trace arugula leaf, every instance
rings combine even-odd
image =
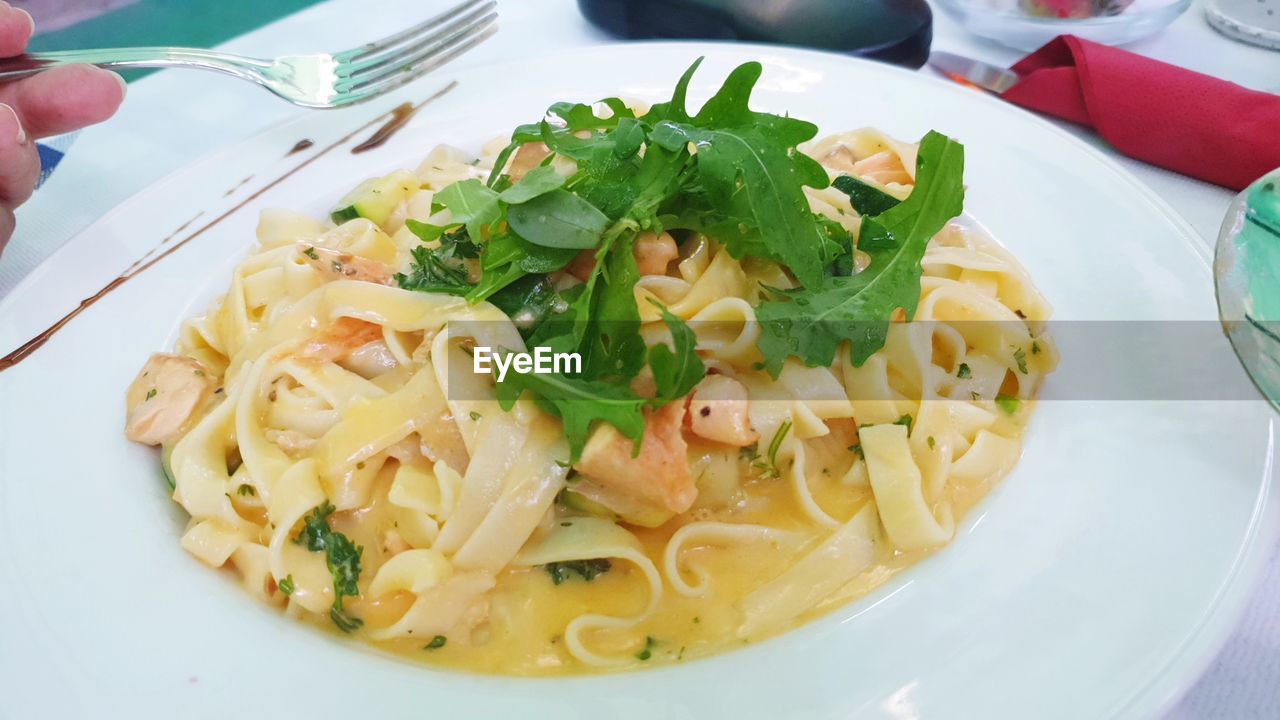
[[[440,238],[448,229],[447,227],[434,225],[410,218],[405,220],[405,226],[415,235],[424,242],[431,242]]]
[[[505,232],[493,236],[485,245],[481,253],[481,279],[466,296],[468,301],[474,303],[486,299],[529,274],[543,274],[560,270],[570,262],[576,254],[575,250],[547,248],[531,244],[513,233]]]
[[[698,182],[709,210],[721,217],[713,234],[724,243],[735,258],[750,256],[777,261],[787,266],[804,287],[813,288],[821,284],[823,245],[801,186],[827,187],[827,172],[815,161],[793,147],[815,136],[817,127],[805,121],[749,110],[748,99],[762,71],[759,62],[739,65],[694,118],[687,118],[680,86],[676,89],[679,100],[650,112],[644,119],[655,121],[650,141],[672,151],[692,143],[697,147],[696,160]]]
[[[565,180],[549,165],[541,165],[531,170],[512,186],[499,193],[499,199],[511,205],[520,204],[563,186]]]
[[[963,146],[941,134],[931,131],[921,142],[918,156],[916,186],[906,200],[875,218],[864,218],[860,246],[872,258],[869,267],[854,276],[825,278],[820,288],[776,291],[780,299],[762,303],[756,310],[762,331],[758,343],[767,370],[776,379],[787,355],[795,355],[808,366],[830,365],[840,342],[850,341],[850,361],[857,367],[884,345],[891,316],[900,307],[910,320],[919,301],[921,261],[929,240],[952,218],[961,213],[963,200]]]
[[[648,359],[657,389],[654,405],[660,406],[686,396],[705,375],[705,366],[695,352],[696,337],[691,329],[679,318],[651,299],[661,310],[663,320],[673,337],[674,351],[665,344],[659,343],[649,348]]]
[[[528,339],[548,317],[562,309],[567,303],[547,276],[530,274],[522,277],[493,294],[488,300],[509,317],[524,337]]]
[[[598,246],[603,234],[609,225],[609,218],[589,202],[564,189],[555,189],[508,208],[507,218],[510,227],[524,239],[536,245],[553,248],[589,249]]]
[[[864,216],[877,216],[898,205],[901,201],[877,188],[855,177],[846,175],[838,177],[832,182],[832,186],[849,196],[851,205],[855,211]]]
[[[853,255],[854,245],[852,236],[841,224],[820,214],[815,213],[814,217],[824,244],[824,251],[823,261],[829,275],[845,276],[852,275],[854,270],[854,259]]]
[[[483,184],[480,180],[472,178],[453,183],[440,190],[434,197],[434,201],[450,210],[452,222],[466,225],[468,236],[477,241],[485,239],[484,228],[499,219],[501,215],[498,193]]]
[[[640,275],[632,251],[634,236],[607,245],[597,256],[597,264],[581,293],[570,305],[573,321],[569,344],[579,352],[583,361],[583,373],[586,377],[628,380],[636,375],[644,364],[646,346],[639,334],[639,314],[634,295],[634,287]]]
[[[647,138],[644,125],[638,120],[633,117],[627,117],[620,120],[614,132],[613,143],[613,154],[620,159],[627,159],[636,155]]]
[[[642,411],[646,401],[635,395],[628,386],[604,381],[568,377],[561,374],[508,373],[505,380],[496,386],[496,395],[504,411],[511,409],[523,391],[531,391],[536,404],[545,411],[561,419],[570,451],[570,463],[577,462],[587,441],[591,424],[597,420],[610,423],[623,435],[638,444],[644,432],[644,419]]]

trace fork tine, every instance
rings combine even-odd
[[[417,64],[401,72],[386,73],[380,81],[363,83],[338,95],[333,101],[334,106],[348,105],[365,101],[392,91],[417,79],[423,75],[444,65],[488,39],[497,31],[497,27],[490,21],[455,39],[449,46],[441,48],[433,54],[424,58]]]
[[[435,46],[442,45],[448,39],[465,32],[473,25],[484,22],[489,17],[496,17],[496,13],[491,12],[497,4],[491,0],[443,27],[434,29],[429,33],[423,33],[411,42],[402,43],[388,51],[368,57],[359,61],[340,63],[335,71],[339,78],[354,78],[376,72],[389,65],[402,65]]]
[[[442,38],[433,38],[431,42],[418,47],[415,52],[407,55],[397,55],[395,62],[379,63],[376,68],[368,68],[364,73],[339,80],[334,87],[338,92],[360,92],[373,86],[382,84],[386,79],[406,75],[415,77],[422,72],[419,68],[421,64],[435,57],[448,55],[449,60],[461,53],[453,53],[454,48],[465,43],[492,26],[497,17],[497,13],[490,13],[480,18]],[[474,46],[474,42],[466,48]],[[438,67],[440,63],[432,67]]]
[[[349,62],[365,57],[370,54],[380,52],[448,22],[458,16],[485,2],[485,0],[467,0],[441,13],[432,17],[417,25],[391,35],[342,52],[333,54],[333,58],[339,62]]]

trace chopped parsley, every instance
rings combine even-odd
[[[314,552],[325,552],[327,566],[333,578],[334,600],[330,613],[331,620],[344,632],[351,632],[363,625],[363,621],[345,614],[343,610],[343,597],[359,597],[358,579],[361,569],[361,560],[363,548],[354,544],[342,533],[334,531],[329,527],[328,518],[336,509],[327,500],[312,511],[304,520],[304,526],[294,542]]]
[[[148,401],[153,398],[157,395],[157,388],[151,388],[146,394],[144,401]]]
[[[652,649],[657,645],[657,641],[651,636],[646,636],[644,647],[634,656],[641,661],[646,661],[652,658]]]
[[[860,443],[860,442],[849,446],[848,451],[856,454],[859,459],[864,459],[864,451]]]
[[[995,400],[997,407],[1008,415],[1013,415],[1018,411],[1020,404],[1020,400],[1016,397],[999,394]]]
[[[794,425],[791,419],[787,419],[780,424],[771,441],[767,453],[767,463],[758,460],[752,465],[755,469],[760,470],[762,478],[778,478],[781,473],[777,463],[777,455],[783,441]]]
[[[1017,348],[1013,354],[1018,370],[1023,374],[1027,374],[1028,370],[1026,362],[1026,352],[1021,348]]]
[[[893,425],[898,425],[905,426],[909,436],[913,428],[914,419],[912,415],[908,414],[904,414],[894,421]]]
[[[441,648],[446,645],[447,639],[445,635],[437,635],[432,638],[433,639],[422,648],[425,650],[433,650]]]
[[[927,442],[928,446],[931,450],[935,449],[936,444],[934,436],[927,436]]]
[[[589,559],[547,563],[544,567],[553,582],[557,587],[575,574],[581,577],[585,581],[589,582],[593,580],[599,575],[609,571],[611,567],[610,561],[605,558]]]
[[[477,422],[481,420],[482,414],[476,411],[470,411],[469,416],[471,420]]]
[[[319,258],[313,246],[308,246],[302,253],[312,260],[318,260]]]
[[[282,594],[287,597],[291,596],[295,589],[295,585],[291,573],[277,582],[277,587]]]
[[[971,377],[971,370],[969,365],[965,363],[961,363],[958,368],[956,375],[958,379],[966,379]]]
[[[237,489],[237,494],[241,496],[256,496],[256,489],[252,486],[248,484],[241,484]]]

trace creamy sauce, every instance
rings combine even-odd
[[[614,560],[611,569],[588,583],[575,574],[556,586],[544,567],[503,570],[492,593],[489,617],[465,637],[448,637],[443,647],[426,649],[432,638],[408,638],[370,644],[404,659],[446,669],[520,676],[555,676],[630,670],[688,661],[728,651],[766,638],[741,639],[737,632],[742,617],[738,604],[743,597],[786,569],[809,548],[805,545],[782,550],[767,543],[723,547],[703,546],[684,551],[682,567],[698,562],[710,575],[709,591],[703,597],[684,597],[666,585],[657,612],[632,629],[588,636],[594,651],[637,658],[621,668],[595,668],[575,660],[566,649],[562,633],[569,622],[587,612],[626,617],[638,613],[647,601],[648,583],[632,563]],[[730,507],[712,511],[695,509],[653,529],[627,526],[641,541],[647,555],[662,572],[664,551],[673,533],[689,521],[706,519],[759,524],[823,534],[827,531],[813,526],[795,499],[788,480],[756,478],[744,481],[740,499]],[[881,542],[876,564],[798,619],[771,630],[769,638],[816,619],[883,585],[904,569],[932,554],[935,550],[903,553]],[[840,519],[849,517],[871,498],[870,489],[845,486],[831,474],[817,473],[810,483],[817,503]],[[377,501],[361,514],[361,523],[335,521],[334,526],[365,547],[366,557],[379,557],[378,536],[391,523]],[[966,484],[951,480],[946,491],[958,522],[990,489],[991,483]],[[342,635],[325,616],[317,616],[307,621],[326,631]],[[1021,429],[1003,418],[1002,432],[1016,434]],[[639,659],[648,639],[652,637],[647,660]]]

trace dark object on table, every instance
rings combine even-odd
[[[612,34],[631,39],[663,38],[733,40],[782,44],[843,52],[913,68],[922,67],[928,57],[932,33],[932,15],[926,0],[577,0],[581,12],[591,22]]]

